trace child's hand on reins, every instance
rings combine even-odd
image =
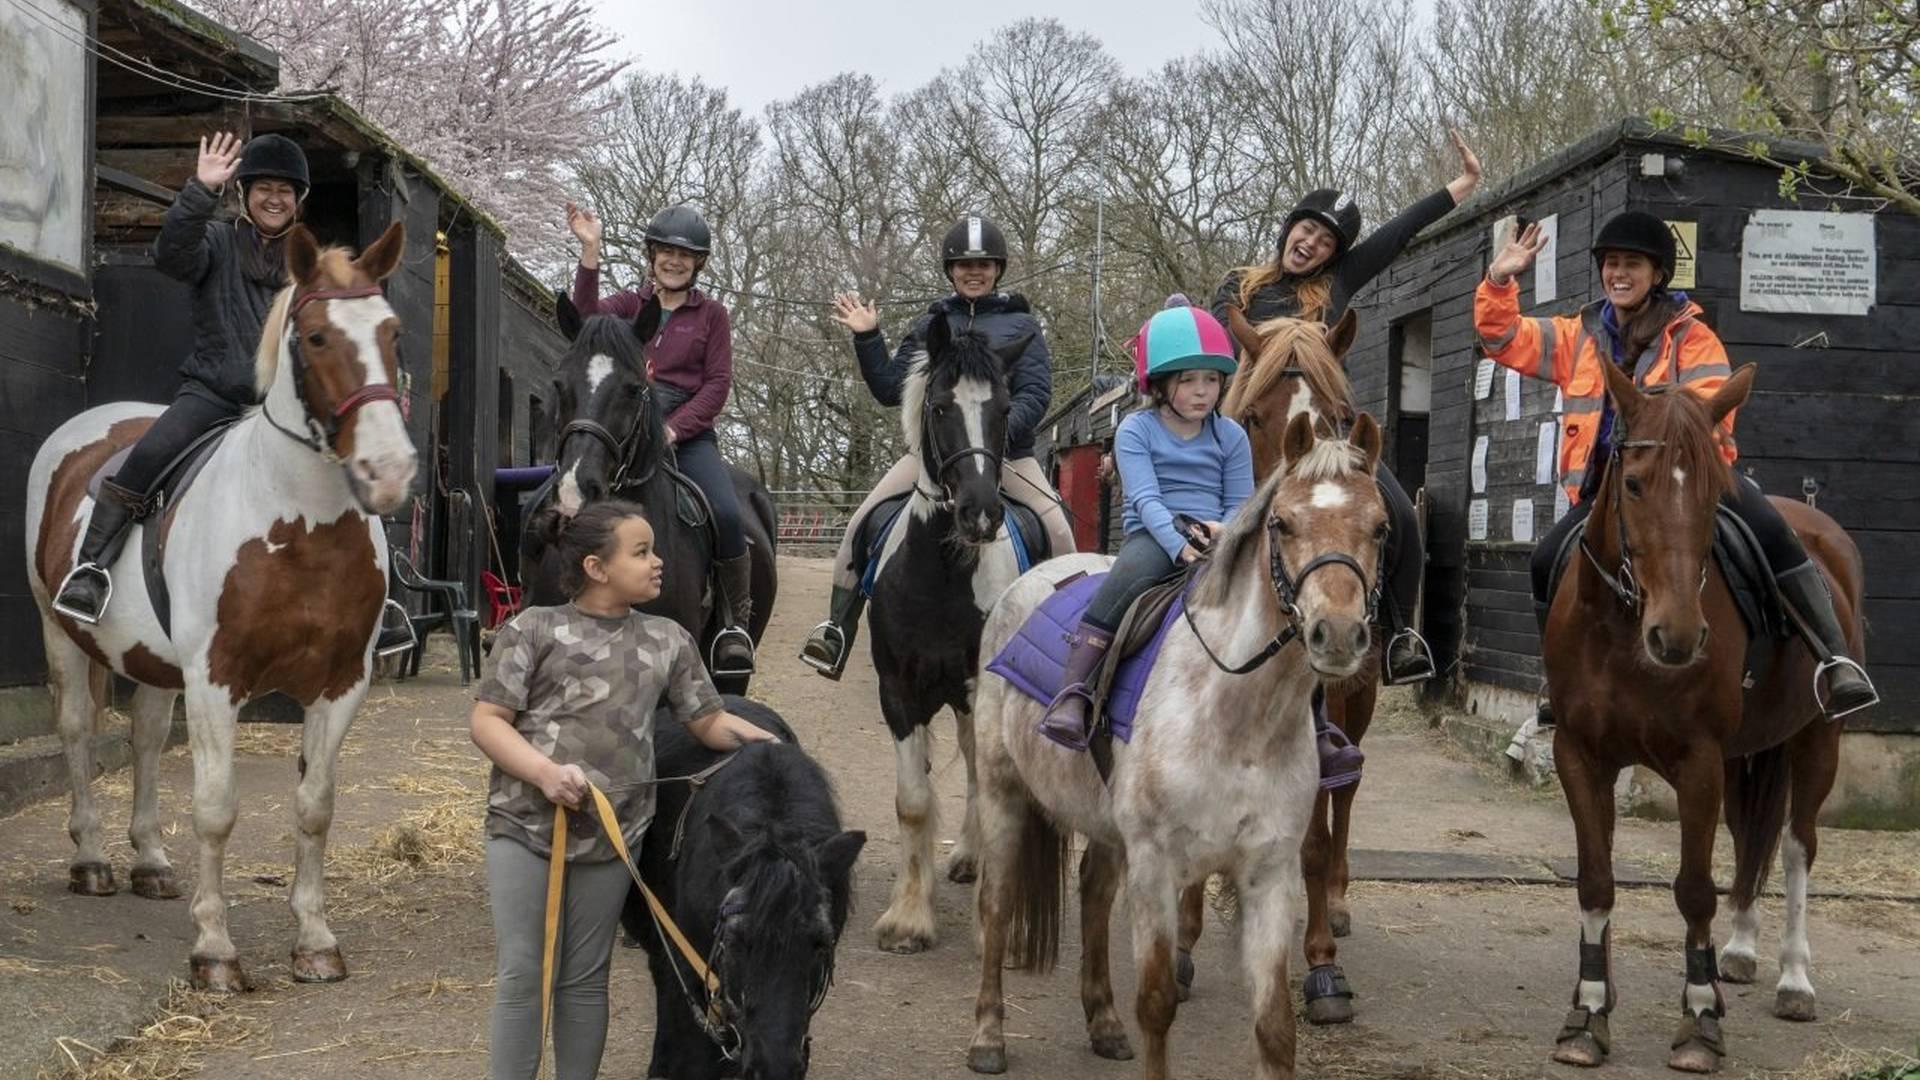
[[[573,809],[578,809],[588,793],[589,782],[583,771],[578,765],[553,763],[541,776],[540,785],[543,795],[551,802]]]

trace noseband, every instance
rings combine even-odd
[[[641,428],[651,415],[653,390],[650,382],[643,380],[641,393],[631,422],[624,438],[617,438],[607,427],[591,419],[575,419],[562,428],[556,448],[556,458],[563,458],[567,441],[577,435],[586,435],[603,447],[614,464],[614,471],[609,480],[608,489],[616,491],[648,481],[653,473],[628,481],[638,447]]]
[[[1327,552],[1313,558],[1295,575],[1289,573],[1280,539],[1278,519],[1270,515],[1265,525],[1269,549],[1268,579],[1287,623],[1259,653],[1238,666],[1228,666],[1208,644],[1194,621],[1190,604],[1182,604],[1183,617],[1205,653],[1218,669],[1230,675],[1242,675],[1254,671],[1280,652],[1289,643],[1300,635],[1304,614],[1297,603],[1307,579],[1313,572],[1331,566],[1345,566],[1358,577],[1367,596],[1366,620],[1370,626],[1374,621],[1381,596],[1381,572],[1384,565],[1385,545],[1381,544],[1371,584],[1363,566],[1352,556],[1344,552]]]
[[[294,393],[304,413],[306,430],[303,435],[275,421],[263,401],[261,412],[273,428],[317,453],[330,464],[341,464],[345,460],[338,451],[337,440],[347,420],[360,409],[375,402],[399,402],[398,390],[390,384],[364,384],[352,391],[331,409],[319,415],[308,397],[306,377],[307,365],[301,348],[296,322],[297,315],[308,303],[321,300],[356,299],[383,296],[382,288],[376,285],[314,290],[296,296],[286,316],[285,341],[291,363]]]

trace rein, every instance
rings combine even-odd
[[[307,367],[295,325],[296,316],[309,303],[324,300],[371,298],[385,295],[379,285],[314,290],[297,295],[285,317],[284,341],[291,362],[294,393],[305,415],[306,431],[303,435],[283,425],[275,419],[263,400],[260,411],[271,427],[318,454],[330,464],[343,464],[336,443],[345,421],[364,406],[378,402],[400,402],[397,388],[387,384],[364,384],[350,393],[325,414],[324,421],[316,418],[316,411],[308,396],[306,382]]]
[[[1278,520],[1270,516],[1266,524],[1269,549],[1269,582],[1286,618],[1286,625],[1278,631],[1261,651],[1243,663],[1231,667],[1223,661],[1205,639],[1193,617],[1191,604],[1182,603],[1182,615],[1188,627],[1216,668],[1229,675],[1245,675],[1261,667],[1300,635],[1303,614],[1298,605],[1299,592],[1312,572],[1330,566],[1343,566],[1353,571],[1359,578],[1368,595],[1367,619],[1370,624],[1374,620],[1381,594],[1379,585],[1381,564],[1384,560],[1384,544],[1376,566],[1374,584],[1369,585],[1368,575],[1356,559],[1344,552],[1326,552],[1309,561],[1296,577],[1288,572],[1282,547],[1278,539]]]
[[[914,488],[916,493],[930,502],[936,509],[949,510],[955,502],[951,484],[947,482],[946,475],[953,466],[973,456],[982,456],[988,459],[996,477],[1004,473],[1004,450],[997,451],[982,447],[965,447],[950,455],[943,455],[932,426],[932,406],[923,401],[921,423],[925,447],[915,448],[915,454],[921,458],[923,473],[927,467],[927,450],[936,461],[931,473],[940,490],[936,493],[929,493],[920,486],[920,478],[916,478]]]

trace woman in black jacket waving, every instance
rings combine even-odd
[[[112,478],[103,482],[73,568],[52,604],[56,610],[88,625],[98,622],[113,587],[107,568],[115,561],[131,524],[143,516],[155,481],[164,469],[202,433],[259,402],[254,361],[267,313],[286,280],[284,237],[293,228],[310,185],[307,159],[299,146],[279,134],[260,135],[245,144],[228,132],[201,139],[196,175],[182,187],[165,216],[154,250],[155,268],[190,286],[195,336],[193,351],[181,368],[182,384],[172,403],[156,418]],[[213,220],[227,182],[238,182],[242,198],[242,216],[230,222]]]
[[[1390,264],[1420,231],[1446,215],[1475,189],[1480,177],[1480,163],[1456,130],[1449,134],[1463,164],[1460,175],[1361,239],[1362,215],[1352,196],[1334,189],[1319,189],[1305,196],[1288,215],[1272,261],[1231,271],[1216,291],[1210,308],[1223,325],[1229,322],[1229,308],[1238,308],[1252,324],[1286,316],[1333,325],[1346,311],[1353,297]],[[1379,615],[1388,640],[1383,673],[1388,685],[1424,680],[1435,673],[1431,651],[1409,619],[1418,601],[1423,558],[1418,541],[1418,520],[1412,503],[1389,469],[1382,465],[1376,474],[1391,520],[1386,552],[1388,591]]]
[[[941,249],[942,267],[955,291],[915,320],[896,350],[889,352],[879,327],[877,305],[846,294],[835,299],[835,319],[853,332],[853,342],[864,380],[879,403],[898,407],[912,358],[922,351],[926,328],[933,318],[946,318],[956,332],[981,331],[996,352],[1023,339],[1027,345],[1006,370],[1010,404],[1007,426],[1003,486],[1006,496],[1031,509],[1047,532],[1052,557],[1075,551],[1072,529],[1051,486],[1034,456],[1034,435],[1051,399],[1051,365],[1043,331],[1024,297],[997,291],[1007,263],[1007,247],[1000,229],[988,218],[973,214],[960,219],[947,233]],[[849,657],[864,599],[858,588],[864,568],[856,560],[853,542],[870,510],[888,498],[911,491],[922,466],[912,453],[900,459],[873,488],[851,521],[836,554],[829,620],[816,627],[803,649],[802,660],[837,682]]]

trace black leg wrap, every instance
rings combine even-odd
[[[1607,982],[1609,977],[1608,956],[1608,947],[1604,937],[1600,944],[1590,944],[1582,940],[1579,947],[1579,979],[1584,982]]]
[[[1303,982],[1303,997],[1309,1001],[1331,997],[1352,998],[1354,994],[1342,969],[1336,964],[1313,966]]]
[[[1702,948],[1694,948],[1690,947],[1685,950],[1686,966],[1686,982],[1694,985],[1711,986],[1719,977],[1715,946],[1710,944]]]

